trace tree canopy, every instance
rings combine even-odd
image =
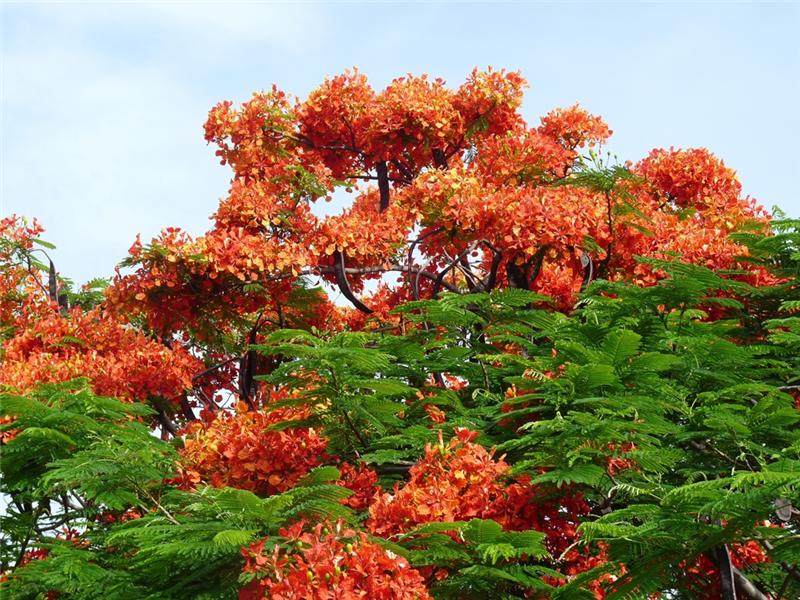
[[[3,453],[1,490],[7,500],[0,553],[3,593],[10,598],[385,598],[390,599],[461,598],[745,598],[777,600],[800,596],[800,222],[769,214],[743,192],[735,172],[705,149],[656,149],[637,162],[622,162],[601,152],[611,132],[602,119],[576,106],[552,111],[530,126],[519,113],[525,81],[517,72],[475,70],[456,90],[428,76],[402,76],[378,93],[356,69],[327,80],[302,101],[274,87],[237,107],[224,101],[210,111],[204,132],[234,176],[206,234],[194,238],[172,227],[145,245],[138,238],[112,280],[96,280],[78,290],[57,272],[40,225],[15,216],[0,221],[0,437]],[[317,202],[346,203],[341,214],[326,214]]]

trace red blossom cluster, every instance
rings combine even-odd
[[[52,303],[42,282],[32,263],[33,253],[38,250],[35,242],[44,230],[35,220],[29,224],[20,217],[14,215],[0,219],[0,327],[13,330],[24,327],[28,322],[52,310]],[[45,256],[39,256],[40,262]]]
[[[751,208],[751,202],[741,198],[741,185],[734,171],[726,166],[721,160],[703,148],[680,150],[655,149],[636,166],[636,172],[644,177],[661,200],[671,202],[681,208],[693,207],[700,211],[715,210],[721,212],[731,208],[740,213]]]
[[[321,523],[311,528],[304,522],[299,522],[279,532],[286,542],[265,551],[267,540],[262,540],[242,550],[245,561],[244,573],[251,573],[256,577],[239,592],[239,600],[254,600],[262,598],[277,600],[367,600],[426,600],[430,599],[422,577],[405,559],[368,540],[366,535],[347,528],[341,523]]]
[[[341,503],[357,511],[361,511],[366,510],[380,492],[381,488],[377,484],[378,477],[376,472],[372,469],[363,464],[356,466],[347,463],[343,463],[338,466],[340,473],[340,478],[334,483],[352,491],[353,495],[342,500]]]
[[[468,520],[474,518],[493,519],[508,527],[518,525],[522,506],[530,500],[530,488],[519,483],[506,484],[503,479],[510,467],[502,459],[494,460],[493,452],[471,442],[479,434],[462,428],[449,443],[426,446],[424,456],[410,469],[408,481],[402,485],[396,484],[392,493],[381,494],[370,506],[367,527],[376,535],[388,536],[408,531],[418,525],[430,522]]]
[[[16,216],[0,220],[0,322],[7,337],[2,344],[3,367],[0,371],[0,385],[7,385],[22,390],[28,390],[39,384],[62,382],[82,377],[87,378],[95,393],[132,401],[147,401],[154,398],[162,398],[177,404],[192,384],[192,376],[203,364],[180,346],[171,348],[143,334],[101,307],[85,311],[78,307],[68,309],[54,300],[61,292],[61,284],[51,264],[49,278],[36,265],[50,259],[38,252],[36,240],[43,230],[37,223],[29,225]]]
[[[507,530],[536,530],[545,533],[546,546],[553,556],[560,559],[557,565],[566,578],[552,582],[563,583],[567,578],[604,563],[604,553],[576,544],[579,539],[577,528],[580,518],[589,513],[590,507],[579,493],[561,490],[556,494],[530,484],[528,476],[509,479],[509,466],[502,458],[494,459],[494,453],[473,442],[478,433],[460,428],[450,443],[426,446],[424,456],[410,469],[408,482],[396,484],[392,492],[377,496],[369,508],[369,518],[366,525],[373,534],[386,537],[407,532],[422,524],[434,522],[467,521],[474,518],[495,520]],[[599,584],[595,593],[602,598]]]
[[[130,400],[145,401],[154,397],[160,397],[177,403],[185,391],[191,389],[191,375],[201,369],[201,363],[182,348],[171,349],[110,317],[97,308],[84,313],[79,307],[64,314],[51,310],[5,343],[3,365],[0,382],[25,391],[41,383],[66,381],[80,377],[87,377],[95,393]]]
[[[210,423],[194,422],[188,425],[185,432],[184,447],[181,451],[184,462],[186,484],[204,481],[216,487],[228,486],[249,490],[262,495],[269,495],[289,490],[302,477],[324,461],[327,441],[317,430],[307,427],[293,427],[277,430],[269,428],[277,423],[301,419],[307,416],[307,409],[283,408],[266,411],[248,410],[247,406],[240,406],[236,413],[223,413]]]
[[[614,453],[606,459],[607,471],[612,478],[619,473],[628,469],[635,468],[636,464],[632,458],[624,456],[628,453],[635,450],[636,446],[631,442],[627,442],[617,445],[609,443],[606,447]]]

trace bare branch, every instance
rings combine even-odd
[[[379,161],[376,165],[376,171],[378,179],[378,183],[380,196],[380,212],[384,212],[389,208],[390,194],[390,187],[388,175],[387,165],[385,161]]]
[[[344,253],[337,250],[334,253],[334,274],[338,285],[344,296],[359,310],[370,315],[373,311],[365,305],[356,297],[351,288],[346,274],[345,259]]]
[[[740,571],[735,567],[731,565],[731,570],[736,587],[744,596],[751,600],[769,600],[769,598],[762,592]],[[735,600],[735,595],[733,597]]]
[[[178,430],[176,426],[169,418],[163,408],[159,408],[156,417],[159,422],[164,430],[170,433],[171,435],[176,436]]]
[[[212,366],[199,373],[195,374],[192,378],[193,383],[194,382],[201,378],[226,365],[239,359],[241,357],[235,356],[222,362]]]
[[[729,551],[726,545],[720,545],[712,551],[714,559],[720,574],[721,586],[721,596],[722,600],[736,600],[736,591],[734,583],[734,568],[731,562]]]
[[[486,240],[482,240],[481,243],[491,250],[493,254],[492,262],[488,273],[480,285],[480,291],[489,291],[495,288],[497,277],[497,272],[502,260],[502,253],[494,247],[491,243]]]
[[[584,276],[581,285],[580,290],[582,293],[586,289],[593,279],[594,273],[594,267],[593,262],[589,254],[584,252],[580,257],[581,263],[584,268]]]
[[[438,293],[442,286],[444,278],[449,271],[453,269],[460,260],[474,249],[474,246],[469,246],[468,248],[454,258],[449,263],[438,275],[434,281],[434,285],[433,292],[434,296]]]

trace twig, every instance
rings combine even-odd
[[[206,375],[211,373],[216,370],[239,359],[241,357],[235,356],[222,362],[212,366],[197,374],[192,377],[193,382]]]
[[[156,506],[166,517],[172,524],[180,526],[180,524],[171,514],[168,510],[161,505],[148,491],[141,488],[139,488]]]

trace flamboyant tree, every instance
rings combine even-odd
[[[734,268],[744,249],[726,236],[749,222],[766,220],[764,212],[743,195],[734,171],[704,149],[656,150],[636,164],[610,165],[581,159],[580,150],[600,145],[612,134],[605,122],[577,106],[552,111],[535,126],[528,125],[519,112],[525,82],[518,73],[476,70],[457,90],[449,89],[442,80],[407,75],[377,93],[357,70],[327,80],[304,101],[294,100],[278,89],[256,94],[238,108],[226,101],[212,109],[205,127],[207,141],[218,145],[217,155],[234,170],[230,191],[213,217],[215,227],[196,240],[176,229],[166,230],[148,245],[135,243],[126,262],[135,272],[117,277],[108,295],[110,305],[126,315],[143,315],[158,333],[192,330],[208,338],[227,332],[238,317],[260,311],[259,328],[301,318],[284,312],[298,278],[306,274],[334,284],[360,313],[381,315],[401,301],[433,297],[440,291],[484,291],[508,286],[545,292],[567,307],[582,285],[595,278],[652,283],[657,276],[634,256],[664,257],[676,253],[691,262],[717,268]],[[365,319],[330,308],[322,297],[314,314],[303,316],[313,323],[361,325]],[[352,201],[340,214],[316,215],[314,203],[348,194]],[[368,280],[380,280],[379,290],[366,297],[359,296]]]
[[[518,73],[476,71],[456,90],[425,76],[400,78],[378,93],[357,70],[328,80],[301,102],[274,88],[235,108],[229,101],[212,108],[204,131],[235,175],[207,233],[197,239],[170,228],[148,244],[136,242],[110,286],[74,292],[49,259],[40,226],[13,217],[0,222],[0,296],[3,480],[8,506],[2,550],[3,591],[15,598],[626,598],[789,598],[800,593],[798,514],[800,479],[798,387],[800,268],[797,222],[774,221],[742,191],[734,172],[705,149],[655,150],[637,163],[616,164],[600,157],[599,147],[611,133],[606,123],[577,106],[554,110],[532,127],[519,114],[524,81]],[[323,214],[315,202],[351,200],[340,214]],[[331,301],[322,284],[342,296],[349,306]]]

